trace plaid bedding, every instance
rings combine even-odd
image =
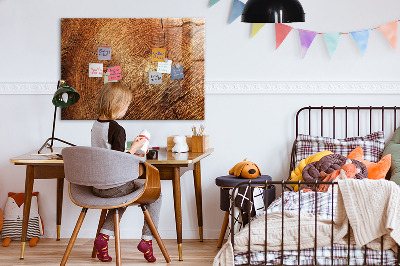
[[[336,194],[317,192],[317,200],[315,203],[315,192],[295,192],[289,191],[284,193],[283,197],[277,198],[269,207],[266,214],[277,212],[282,210],[282,201],[284,210],[296,210],[300,209],[301,212],[313,213],[327,219],[332,219],[332,208],[335,215],[336,201]],[[358,247],[354,245],[350,245],[350,263],[347,264],[348,254],[348,245],[333,244],[333,252],[334,260],[332,264],[331,246],[328,246],[316,249],[317,261],[317,265],[377,265],[381,265],[381,252],[362,247]],[[300,256],[298,256],[297,250],[288,251],[284,251],[283,256],[283,265],[298,265],[298,257],[300,257],[300,265],[314,265],[314,249],[305,249],[300,251]],[[281,265],[281,251],[267,251],[267,265]],[[265,252],[250,252],[250,265],[255,265],[260,264],[265,265]],[[383,265],[395,265],[396,259],[394,252],[391,250],[385,250],[383,253]],[[235,254],[235,265],[248,265],[248,253]],[[265,215],[265,213],[256,216],[253,220],[261,215]],[[364,255],[366,252],[366,258]]]
[[[327,137],[314,136],[299,134],[296,140],[295,153],[295,165],[298,165],[301,160],[321,151],[326,150],[332,151],[333,153],[340,154],[347,157],[350,152],[358,146],[362,147],[364,154],[364,159],[368,161],[375,162],[380,160],[384,147],[384,135],[383,131],[377,131],[379,132],[372,133],[363,137],[354,137],[342,139],[335,139]]]

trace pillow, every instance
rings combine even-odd
[[[296,145],[295,149],[296,153],[295,164],[296,165],[303,159],[311,155],[324,150],[328,150],[336,154],[340,154],[346,156],[353,150],[358,146],[362,147],[364,151],[364,159],[371,162],[378,162],[381,157],[384,147],[384,135],[383,131],[377,131],[379,132],[372,133],[363,137],[354,137],[342,139],[335,139],[327,137],[321,137],[299,134],[296,140]]]
[[[348,156],[347,158],[352,159],[354,159],[360,161],[366,165],[368,172],[368,179],[373,179],[375,180],[384,179],[389,170],[389,169],[391,165],[391,154],[388,154],[382,158],[379,162],[375,163],[368,161],[363,159],[363,151],[361,147],[362,146],[359,146],[351,152]]]
[[[391,167],[388,174],[390,176],[390,180],[395,182],[396,184],[400,185],[400,127],[398,128],[397,128],[393,135],[392,139],[387,143],[383,152],[383,156],[389,154],[391,154]]]

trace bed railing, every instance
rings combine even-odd
[[[236,195],[236,191],[241,187],[246,186],[255,187],[264,189],[265,197],[268,200],[268,187],[272,185],[281,186],[282,192],[281,198],[282,210],[282,222],[280,258],[280,265],[284,265],[284,219],[284,215],[285,210],[284,205],[284,194],[287,189],[286,185],[311,185],[315,186],[313,189],[315,196],[314,206],[315,220],[314,251],[313,264],[301,264],[300,258],[301,252],[301,237],[300,226],[301,220],[300,216],[301,210],[301,190],[291,193],[298,193],[299,198],[298,219],[298,227],[297,260],[297,265],[319,265],[317,259],[317,251],[316,253],[318,236],[317,231],[318,195],[317,193],[319,185],[332,185],[331,202],[332,202],[331,211],[331,259],[332,265],[338,265],[334,263],[334,227],[334,197],[335,193],[333,192],[338,185],[337,181],[327,182],[284,181],[253,181],[250,179],[249,181],[243,182],[235,186],[232,192],[232,195]],[[268,201],[264,200],[265,215],[265,225],[264,262],[255,265],[277,265],[278,264],[268,264],[267,257],[268,250],[267,246],[268,240],[268,215],[267,208]],[[234,230],[235,213],[234,202],[234,197],[231,198],[231,218],[230,239],[233,249],[235,248],[235,243],[234,239],[235,235]],[[247,260],[248,264],[243,265],[253,265],[255,264],[251,264],[251,227],[252,219],[248,219],[248,225],[249,239],[247,247]],[[350,252],[351,248],[350,239],[350,224],[348,224],[347,241],[347,265],[350,265]],[[380,265],[384,265],[383,240],[383,235],[381,238],[381,250]],[[363,246],[364,254],[364,261],[363,265],[367,265],[367,250],[366,246]],[[400,265],[400,253],[398,251],[395,264],[390,265]],[[250,199],[253,199],[253,190],[250,188]],[[398,244],[397,247],[400,251]]]
[[[296,139],[299,134],[305,134],[319,136],[331,136],[334,138],[348,138],[350,129],[355,133],[349,136],[354,137],[359,136],[365,133],[371,133],[375,130],[379,130],[383,131],[385,136],[387,136],[397,128],[397,112],[400,111],[400,107],[394,106],[389,107],[385,106],[375,107],[377,106],[330,106],[326,107],[322,106],[308,106],[300,109],[296,114],[296,124],[295,133]],[[295,140],[292,147],[288,177],[290,177],[291,171],[296,168],[296,140]],[[337,134],[340,129],[343,134]],[[389,118],[389,123],[384,119]],[[362,132],[363,129],[367,130],[366,132]],[[317,115],[317,119],[312,119]]]

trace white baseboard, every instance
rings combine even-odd
[[[205,86],[205,94],[219,94],[400,94],[400,82],[396,81],[322,81],[261,81],[257,82],[251,81],[206,81]],[[57,83],[0,83],[0,95],[12,95],[16,94],[51,95],[54,93]]]

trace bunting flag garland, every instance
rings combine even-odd
[[[329,53],[331,57],[332,59],[335,51],[336,51],[339,41],[340,38],[342,34],[340,33],[325,33],[327,34],[323,34],[324,39]]]
[[[309,31],[300,29],[298,30],[299,32],[300,40],[302,48],[302,58],[304,58],[307,52],[315,37],[317,33],[318,32]]]
[[[279,23],[275,23],[276,41],[276,49],[278,49],[278,48],[290,32],[292,29],[293,28],[284,24]]]
[[[306,54],[317,34],[322,35],[328,51],[331,58],[333,58],[339,44],[340,38],[343,34],[351,34],[360,50],[363,55],[365,55],[367,49],[371,30],[380,30],[395,51],[397,48],[398,20],[397,20],[376,27],[358,31],[329,33],[317,32],[296,28],[280,23],[275,23],[276,45],[277,50],[292,30],[298,30],[299,32],[300,40],[302,48],[302,57],[304,58]],[[232,8],[229,18],[229,24],[236,20],[242,14],[245,4],[242,0],[230,0],[233,1]],[[264,27],[266,23],[252,23],[252,28],[251,39]],[[211,7],[221,0],[210,0],[209,7]]]
[[[243,10],[245,5],[244,3],[238,0],[233,0],[233,4],[231,14],[230,16],[229,23],[231,23],[235,20],[240,16],[241,16]]]
[[[364,30],[351,32],[351,33],[359,48],[363,55],[365,55],[366,49],[367,49],[370,32],[370,29],[366,29]]]
[[[395,51],[397,48],[397,39],[398,25],[398,21],[392,21],[394,22],[387,23],[378,27],[379,29],[383,34]]]
[[[210,7],[211,7],[215,4],[221,0],[210,0],[209,8]]]
[[[253,38],[266,23],[253,23],[252,26],[252,31],[251,38]]]

